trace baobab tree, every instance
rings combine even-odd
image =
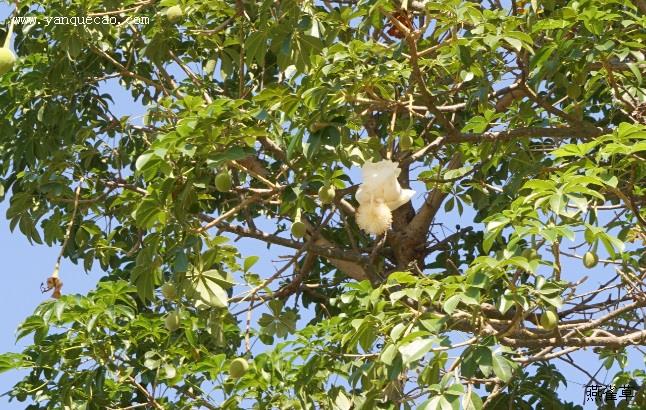
[[[644,408],[644,372],[628,367],[628,354],[643,358],[646,215],[646,96],[643,84],[646,5],[643,0],[420,1],[370,0],[277,1],[271,0],[64,2],[20,1],[11,17],[37,17],[33,25],[17,23],[0,54],[0,149],[2,185],[12,229],[35,243],[60,248],[60,258],[44,286],[53,292],[18,329],[18,337],[34,337],[24,352],[0,355],[0,370],[29,369],[8,395],[32,402],[29,409],[244,409],[415,409],[577,408],[564,393],[566,367],[580,373],[583,385],[613,385],[588,397],[621,408]],[[59,264],[64,257],[88,270],[98,266],[104,274],[94,290],[84,295],[67,294]],[[126,89],[139,111],[129,116],[116,116],[108,83]],[[239,250],[238,238],[256,241],[254,253]],[[595,376],[599,364],[615,370],[605,381]],[[275,265],[262,261],[271,252],[282,257]]]

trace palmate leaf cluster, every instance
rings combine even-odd
[[[19,26],[12,42],[19,60],[0,80],[0,176],[11,229],[36,244],[62,248],[62,255],[86,270],[101,270],[101,278],[93,292],[44,301],[20,327],[16,336],[34,341],[21,353],[0,354],[0,370],[28,370],[7,395],[33,409],[115,409],[119,408],[194,409],[526,409],[579,408],[564,391],[581,388],[564,375],[567,366],[578,372],[584,385],[602,364],[615,385],[632,387],[635,399],[615,401],[616,408],[644,408],[643,363],[646,257],[646,94],[644,90],[646,4],[642,0],[388,1],[171,0],[118,2],[74,1],[21,1],[14,16],[36,16],[38,22]],[[355,221],[359,166],[387,158],[400,164],[399,184],[420,194],[396,211],[388,234],[377,239],[360,230]],[[251,366],[240,379],[228,375],[230,362],[244,356]],[[588,272],[580,262],[586,252],[595,252],[600,264]],[[317,198],[320,187],[336,187],[332,204]],[[64,16],[95,16],[90,24],[65,24]],[[231,190],[216,189],[215,176],[225,174],[231,178]],[[184,14],[172,23],[165,15],[169,7],[180,5]],[[289,235],[293,222],[306,224],[303,239]],[[235,239],[255,240],[254,252],[242,251]],[[541,318],[548,312],[558,318],[552,329]],[[124,115],[123,93],[132,104]]]

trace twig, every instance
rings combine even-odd
[[[154,408],[158,409],[163,410],[163,408],[148,391],[146,388],[145,388],[135,380],[133,376],[128,376],[127,379],[130,383],[134,385],[148,400],[148,404],[153,406]]]
[[[124,66],[107,53],[94,46],[90,45],[92,51],[110,61],[114,66],[120,70],[120,74],[124,76],[134,78],[152,87],[161,92],[165,91],[164,87],[148,78],[135,73],[130,71]]]
[[[279,189],[279,185],[277,185],[273,183],[261,175],[236,161],[231,161],[230,164],[236,168],[248,173],[271,188],[275,190]]]
[[[216,218],[202,227],[197,230],[197,233],[202,233],[213,227],[218,225],[221,222],[240,211],[240,210],[257,201],[260,199],[260,195],[254,195],[246,198],[237,205],[229,210],[220,215]]]

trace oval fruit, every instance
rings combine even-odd
[[[581,94],[581,87],[575,84],[569,84],[567,87],[567,95],[572,99],[577,99]]]
[[[557,327],[559,318],[557,313],[553,310],[547,310],[540,316],[540,323],[542,327],[546,330],[552,330]]]
[[[527,248],[523,250],[522,255],[524,257],[528,260],[530,261],[536,259],[538,256],[538,252],[533,248]]]
[[[173,332],[179,329],[180,327],[180,317],[179,312],[175,311],[173,311],[168,314],[165,319],[165,326],[168,331]]]
[[[304,223],[300,221],[297,221],[292,224],[291,229],[291,233],[294,237],[299,238],[301,238],[305,236],[306,231],[306,227]]]
[[[595,267],[598,263],[598,257],[596,253],[589,251],[584,254],[583,259],[583,263],[586,268],[590,269]]]
[[[0,76],[11,70],[16,60],[15,54],[8,48],[1,47],[0,50]]]
[[[247,371],[249,367],[247,360],[243,358],[236,358],[230,363],[229,368],[229,374],[231,378],[238,379],[242,377]]]
[[[177,294],[176,289],[174,285],[170,283],[165,283],[161,288],[161,292],[164,297],[171,300],[176,298]]]
[[[166,11],[166,16],[169,21],[169,22],[173,23],[178,21],[182,19],[183,15],[183,11],[179,5],[174,5],[176,6],[169,7]]]
[[[205,65],[204,70],[205,74],[207,75],[211,75],[214,71],[217,63],[215,59],[209,59]]]
[[[322,204],[328,204],[333,202],[335,198],[336,191],[334,187],[332,186],[322,186],[318,191],[318,195],[320,200]]]
[[[231,190],[232,186],[232,181],[231,177],[229,173],[225,171],[219,172],[215,179],[215,185],[217,190],[221,192],[227,192]]]

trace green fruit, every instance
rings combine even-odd
[[[170,283],[165,283],[161,288],[161,292],[164,297],[171,300],[176,298],[177,294],[176,289],[174,285]]]
[[[0,50],[0,76],[11,70],[16,60],[16,56],[10,49],[2,47]]]
[[[229,368],[229,374],[231,378],[238,379],[242,377],[247,371],[249,367],[248,361],[243,358],[236,358],[230,363]]]
[[[412,144],[412,139],[409,135],[404,135],[400,137],[399,145],[401,150],[402,150],[406,151],[410,149]]]
[[[292,224],[291,229],[291,233],[294,237],[299,238],[301,238],[305,236],[306,232],[306,227],[304,223],[300,221],[297,221]]]
[[[177,22],[182,19],[183,15],[184,15],[183,11],[179,5],[174,5],[176,6],[169,7],[166,11],[166,16],[169,21],[169,22],[173,23]]]
[[[598,257],[596,253],[589,251],[584,254],[583,259],[583,263],[586,268],[590,269],[595,267],[598,263]]]
[[[334,201],[336,192],[335,188],[332,186],[322,186],[318,191],[318,195],[320,200],[322,204],[328,204]]]
[[[581,87],[575,84],[569,84],[567,87],[567,92],[568,96],[572,99],[577,99],[581,94]]]
[[[217,190],[221,192],[227,192],[231,190],[232,186],[232,181],[231,177],[229,173],[225,171],[222,171],[216,176],[215,181],[215,185]]]
[[[527,259],[529,261],[533,260],[537,258],[538,258],[538,253],[535,249],[531,248],[527,248],[525,249],[524,249],[521,255]]]
[[[559,319],[556,311],[552,310],[547,310],[540,316],[540,323],[542,327],[546,330],[551,330],[557,327]]]
[[[173,332],[179,329],[180,327],[180,316],[179,312],[175,311],[173,311],[168,314],[165,319],[165,326],[168,331]]]
[[[204,70],[205,74],[210,75],[214,72],[216,66],[216,62],[217,63],[215,59],[209,59],[205,65]]]

